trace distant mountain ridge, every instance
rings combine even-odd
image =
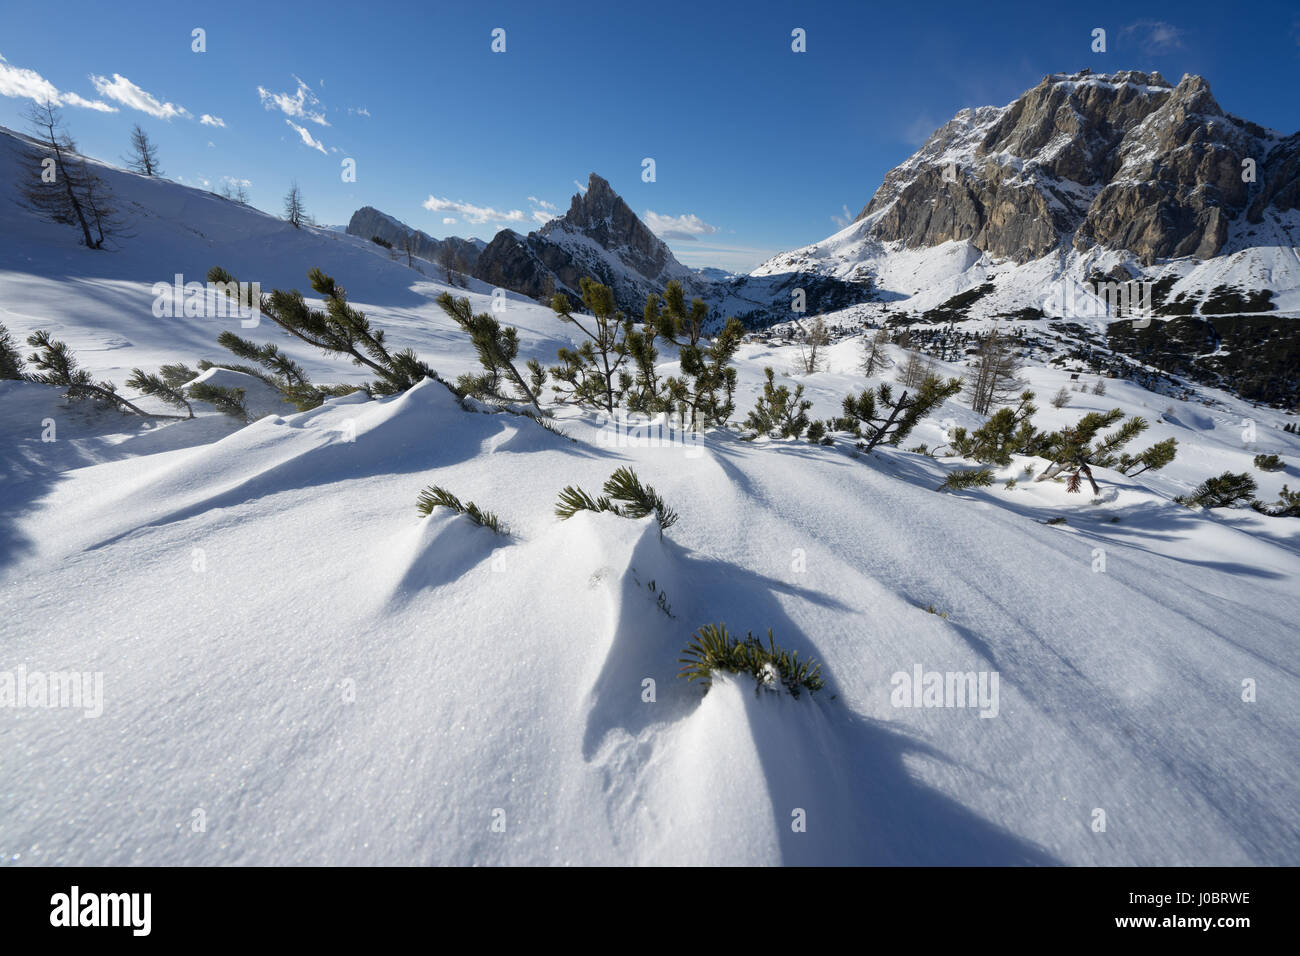
[[[585,192],[576,193],[566,214],[525,235],[507,229],[497,233],[481,255],[474,277],[538,299],[556,292],[578,295],[584,275],[611,287],[619,308],[629,315],[640,315],[648,293],[661,293],[669,281],[680,281],[689,296],[709,296],[709,282],[678,262],[667,245],[643,223],[604,178],[592,172]]]
[[[378,237],[392,243],[394,247],[400,249],[406,236],[413,235],[414,239],[413,248],[414,254],[433,262],[442,263],[444,252],[450,250],[454,260],[463,263],[461,271],[472,273],[479,256],[486,244],[483,240],[475,238],[467,239],[453,236],[440,240],[430,236],[373,207],[366,206],[354,212],[345,230],[347,234],[368,239]]]

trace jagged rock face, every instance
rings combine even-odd
[[[351,218],[346,230],[347,234],[369,239],[376,236],[392,243],[395,248],[401,249],[404,238],[411,233],[414,237],[413,254],[433,262],[442,262],[444,251],[449,249],[454,257],[460,260],[464,271],[473,271],[483,246],[481,241],[452,236],[442,240],[436,239],[419,230],[414,229],[373,207],[366,206],[356,211]]]
[[[533,236],[525,237],[507,229],[499,231],[479,256],[473,274],[476,278],[495,286],[536,298],[563,290],[561,284],[556,282],[554,274],[533,248],[529,241]]]
[[[1276,143],[1267,130],[1222,112],[1202,77],[1187,76],[1174,88],[1158,74],[1130,73],[1053,75],[1006,107],[963,111],[933,135],[914,156],[891,172],[858,219],[874,216],[873,235],[919,247],[962,239],[997,257],[1026,262],[1068,243],[1083,251],[1095,245],[1128,250],[1145,262],[1180,256],[1212,257],[1223,248],[1232,221],[1245,212],[1255,222],[1268,205],[1292,209],[1300,199],[1300,136]],[[1243,159],[1255,159],[1259,185],[1242,181]]]
[[[1300,208],[1300,133],[1296,133],[1279,143],[1269,154],[1265,163],[1269,175],[1252,201],[1247,211],[1247,220],[1255,224],[1261,221],[1265,210],[1271,206],[1280,212]]]
[[[697,294],[705,284],[675,259],[665,243],[650,231],[604,179],[592,173],[586,193],[576,194],[566,215],[523,237],[508,229],[498,233],[480,256],[474,274],[477,279],[536,298],[559,291],[577,296],[582,276],[590,277],[612,288],[618,307],[628,314],[639,315],[649,292],[660,292],[673,278],[681,282],[689,295]]]
[[[666,244],[651,232],[621,198],[612,189],[607,181],[593,173],[590,177],[587,192],[573,195],[570,208],[566,215],[543,226],[539,235],[559,239],[562,232],[578,233],[591,239],[646,279],[659,280],[676,261]]]

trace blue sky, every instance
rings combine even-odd
[[[1070,5],[902,3],[420,3],[323,0],[310,4],[228,1],[218,6],[165,2],[106,3],[63,0],[55,7],[9,2],[0,13],[0,125],[25,130],[22,114],[33,92],[53,91],[62,99],[67,126],[85,153],[120,160],[135,121],[156,141],[167,177],[216,189],[225,176],[248,181],[253,204],[277,213],[290,181],[297,178],[310,213],[323,223],[344,223],[361,204],[375,206],[434,235],[492,236],[502,226],[526,232],[554,211],[561,214],[589,172],[600,172],[687,264],[749,269],[771,254],[825,237],[864,206],[888,169],[905,159],[932,130],[962,107],[1006,103],[1053,71],[1158,70],[1175,83],[1185,71],[1204,74],[1224,109],[1287,133],[1300,129],[1300,7],[1293,2]],[[1107,53],[1090,51],[1095,27],[1107,30]],[[806,30],[807,53],[791,51],[791,30]],[[492,53],[492,29],[505,29],[505,53]],[[206,53],[192,52],[194,28],[206,30]],[[655,158],[656,182],[640,178],[645,157]],[[344,158],[356,161],[356,183],[341,179]]]

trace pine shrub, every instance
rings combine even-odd
[[[812,402],[803,398],[804,385],[797,385],[792,395],[788,386],[775,384],[773,368],[767,367],[765,371],[765,381],[763,391],[746,420],[745,427],[752,430],[759,436],[775,435],[781,438],[799,438],[810,424],[807,413],[812,407]]]
[[[1275,454],[1261,454],[1254,456],[1253,463],[1256,468],[1265,471],[1272,472],[1284,470],[1286,464]]]
[[[695,634],[678,661],[684,665],[679,675],[690,681],[702,680],[707,691],[716,672],[749,674],[760,688],[776,689],[778,685],[783,686],[797,699],[804,690],[812,693],[824,688],[826,682],[820,675],[820,664],[812,660],[800,662],[796,651],[792,653],[775,645],[772,629],[768,629],[768,641],[766,646],[750,632],[742,639],[734,638],[724,624],[702,626]]]
[[[1173,499],[1189,507],[1220,508],[1232,507],[1253,500],[1257,487],[1255,479],[1247,473],[1238,473],[1224,472],[1220,476],[1208,478],[1193,490],[1191,494]]]
[[[428,517],[436,507],[443,507],[466,517],[474,523],[503,536],[509,536],[509,531],[494,513],[482,510],[472,501],[463,504],[454,494],[440,486],[432,485],[421,492],[417,500],[417,509],[421,517]]]
[[[993,482],[993,471],[988,468],[972,469],[955,471],[947,475],[943,484],[936,489],[940,491],[953,491],[990,486]]]
[[[609,512],[627,518],[638,519],[654,514],[662,533],[677,522],[678,516],[650,486],[642,484],[634,471],[625,466],[617,469],[603,485],[603,495],[594,498],[581,488],[569,486],[561,491],[555,514],[562,519],[568,519],[579,511]]]
[[[0,380],[22,380],[24,376],[24,363],[20,352],[16,343],[5,326],[0,323]]]

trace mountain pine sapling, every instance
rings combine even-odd
[[[1234,473],[1226,471],[1219,476],[1208,478],[1194,489],[1189,495],[1175,497],[1175,501],[1188,507],[1227,508],[1252,501],[1258,488],[1254,478],[1247,473]]]
[[[983,463],[1009,465],[1013,454],[1031,454],[1041,439],[1041,434],[1032,426],[1031,419],[1037,408],[1032,403],[1034,392],[1026,391],[1021,394],[1019,403],[1015,407],[1007,406],[999,409],[981,426],[972,433],[961,427],[952,429],[950,446],[957,455]]]
[[[1135,477],[1148,470],[1159,470],[1172,462],[1176,458],[1177,440],[1171,437],[1154,444],[1135,456],[1125,453],[1121,454],[1116,469],[1127,476]]]
[[[961,391],[962,379],[954,378],[944,381],[936,376],[931,375],[924,378],[915,394],[905,389],[896,401],[890,384],[882,384],[874,391],[867,389],[856,397],[851,393],[844,398],[842,405],[844,414],[835,423],[840,430],[848,431],[864,440],[859,447],[864,453],[868,453],[881,443],[896,445],[908,436],[921,418]]]
[[[642,485],[634,471],[625,466],[617,469],[603,485],[603,495],[595,499],[581,488],[569,486],[562,490],[555,513],[562,519],[570,518],[579,511],[609,512],[627,518],[637,519],[653,514],[659,524],[661,533],[677,522],[678,516],[650,485]]]
[[[561,364],[550,370],[554,380],[568,385],[567,400],[603,409],[611,415],[635,380],[623,369],[631,354],[627,339],[634,333],[633,323],[617,309],[612,288],[582,276],[580,283],[583,304],[592,315],[585,323],[574,315],[569,300],[562,292],[552,298],[552,308],[561,321],[576,326],[587,338],[577,349],[562,348],[557,351]],[[564,394],[564,389],[557,385],[553,387],[557,394]]]
[[[671,376],[663,383],[668,404],[683,425],[687,423],[694,429],[723,426],[735,411],[734,398],[737,380],[736,370],[730,364],[744,336],[744,326],[738,319],[729,318],[721,333],[708,345],[700,346],[700,336],[679,345],[681,376]]]
[[[133,368],[131,377],[127,379],[127,386],[159,399],[175,408],[185,410],[187,418],[193,418],[193,409],[184,392],[185,386],[199,374],[181,363],[161,366],[157,374],[144,373],[140,368]]]
[[[24,380],[24,363],[17,344],[5,326],[0,322],[0,380]]]
[[[797,385],[793,394],[786,385],[776,386],[774,379],[774,370],[768,366],[764,371],[766,380],[761,394],[745,422],[745,427],[754,431],[757,437],[773,435],[782,438],[799,438],[809,426],[808,412],[812,407],[812,402],[803,398],[804,388],[802,384]]]
[[[482,510],[472,501],[462,504],[458,497],[441,486],[431,485],[421,492],[417,500],[417,509],[421,517],[428,517],[436,507],[443,507],[466,517],[474,523],[503,536],[509,536],[509,531],[494,513]]]
[[[811,660],[800,663],[797,652],[792,653],[775,645],[772,629],[768,630],[767,647],[749,631],[743,640],[735,638],[728,632],[725,624],[702,626],[695,634],[678,661],[684,665],[679,675],[690,681],[701,680],[707,693],[716,672],[749,674],[756,682],[756,691],[764,688],[774,690],[783,685],[795,699],[804,690],[812,693],[824,688],[826,682],[820,675],[820,664]]]
[[[437,297],[437,303],[469,336],[485,372],[478,376],[463,376],[457,381],[458,388],[470,394],[477,394],[506,401],[514,400],[503,392],[501,385],[503,378],[508,378],[538,414],[541,410],[537,394],[527,383],[514,364],[519,348],[517,328],[503,326],[489,313],[474,314],[468,297],[455,298],[445,291]],[[538,381],[537,370],[530,366],[533,380]]]
[[[942,491],[956,491],[979,487],[989,487],[993,482],[993,471],[988,468],[977,468],[979,469],[960,470],[949,473],[942,485],[935,490]]]
[[[242,422],[247,423],[250,417],[245,403],[245,389],[241,388],[214,385],[208,382],[194,382],[187,387],[188,397],[192,400],[202,401],[212,405],[219,411]]]
[[[1300,517],[1300,490],[1292,491],[1284,484],[1279,494],[1279,502],[1273,506],[1265,505],[1259,501],[1251,501],[1251,507],[1263,514],[1274,517]]]
[[[1089,412],[1075,425],[1044,437],[1035,453],[1052,462],[1034,481],[1040,482],[1064,473],[1067,477],[1067,492],[1075,493],[1080,490],[1081,479],[1087,477],[1094,494],[1100,494],[1100,489],[1093,476],[1092,467],[1111,467],[1121,462],[1116,453],[1126,444],[1147,428],[1147,422],[1138,415],[1123,421],[1115,432],[1097,440],[1098,432],[1123,420],[1123,409],[1116,408],[1106,413]]]
[[[181,418],[175,415],[152,415],[116,393],[116,386],[109,381],[94,382],[87,371],[80,368],[74,355],[65,343],[51,339],[47,330],[37,330],[27,338],[28,344],[37,350],[27,360],[37,371],[26,376],[29,381],[65,388],[65,398],[72,400],[89,398],[108,406],[132,412],[143,417]]]

